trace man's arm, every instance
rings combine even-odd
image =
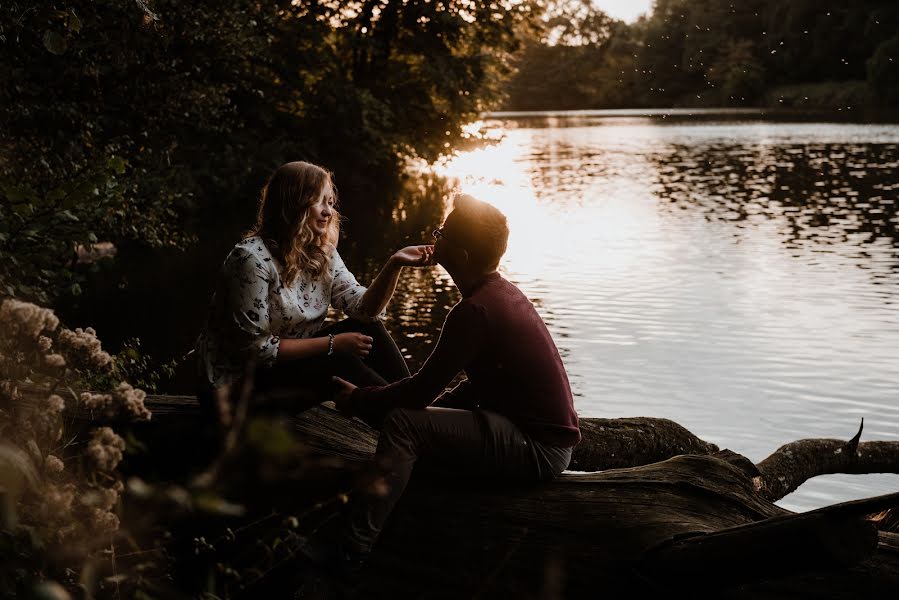
[[[468,410],[473,410],[478,404],[474,391],[469,380],[467,379],[462,381],[450,390],[448,390],[439,395],[432,405],[445,408],[450,408]]]
[[[486,334],[486,316],[482,307],[463,300],[450,311],[434,350],[422,367],[416,374],[389,385],[378,387],[357,388],[350,393],[344,405],[355,413],[362,411],[387,411],[393,408],[422,408],[431,404],[460,371],[464,369],[478,353],[483,346]]]

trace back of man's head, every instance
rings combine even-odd
[[[495,207],[466,194],[457,194],[453,199],[453,207],[454,235],[460,237],[460,241],[468,252],[472,266],[484,271],[495,269],[507,248],[509,229],[505,215]]]

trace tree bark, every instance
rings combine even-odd
[[[841,473],[857,474],[878,473],[899,473],[899,442],[874,441],[870,442],[860,442],[863,425],[863,420],[856,435],[848,441],[832,439],[805,439],[785,444],[757,465],[764,482],[762,492],[768,500],[776,501],[794,491],[806,480],[819,475]]]

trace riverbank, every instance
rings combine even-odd
[[[819,119],[823,117],[844,121],[860,120],[867,122],[899,122],[899,108],[887,106],[863,79],[850,81],[829,81],[773,86],[760,93],[757,100],[740,105],[728,102],[717,89],[710,89],[697,94],[691,93],[683,96],[668,107],[634,105],[629,107],[588,105],[558,109],[535,109],[519,110],[512,107],[482,114],[482,118],[515,118],[535,116],[562,116],[566,117],[587,116],[695,117],[702,116],[699,112],[731,117],[744,116],[773,117],[784,116],[808,119]]]

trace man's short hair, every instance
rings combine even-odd
[[[509,231],[506,216],[494,206],[479,200],[467,194],[456,194],[453,199],[453,213],[458,224],[454,235],[460,238],[459,242],[468,252],[475,265],[488,269],[495,269],[507,248]]]

